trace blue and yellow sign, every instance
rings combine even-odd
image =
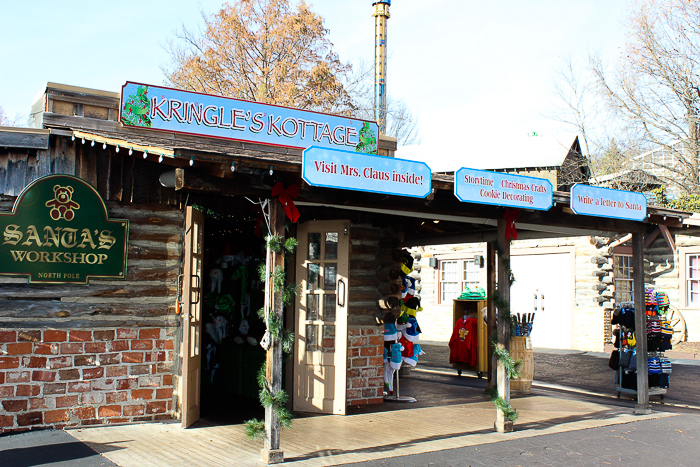
[[[647,201],[645,196],[640,193],[579,184],[575,184],[571,190],[571,196],[570,207],[576,214],[603,217],[615,218],[640,221],[644,220],[647,215]]]

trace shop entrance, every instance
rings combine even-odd
[[[293,409],[297,411],[322,413],[345,414],[346,406],[347,338],[349,239],[349,221],[312,221],[300,225],[298,229],[298,241],[296,277],[301,286],[295,309],[296,335],[295,344]]]
[[[259,344],[265,330],[264,321],[257,315],[264,303],[264,283],[260,280],[259,267],[265,264],[265,242],[266,228],[253,204],[243,198],[227,198],[225,203],[211,201],[195,208],[188,207],[185,249],[185,271],[183,283],[183,297],[191,296],[189,305],[184,305],[183,311],[189,308],[189,315],[183,316],[183,322],[189,323],[189,330],[183,329],[183,372],[183,426],[189,426],[200,417],[209,423],[230,424],[264,416],[264,411],[258,399],[257,375],[265,360],[266,353]],[[198,240],[191,240],[196,247],[190,247],[189,236]]]

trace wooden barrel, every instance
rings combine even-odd
[[[516,362],[522,358],[522,363],[520,367],[521,379],[510,379],[510,387],[512,391],[517,391],[530,393],[531,388],[534,375],[534,357],[530,337],[515,336],[511,338],[511,347],[510,352],[512,359]]]

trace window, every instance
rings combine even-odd
[[[438,293],[439,303],[448,303],[452,300],[458,298],[466,286],[475,287],[479,285],[480,271],[479,265],[477,265],[474,260],[455,259],[457,260],[442,260],[439,264],[439,289]]]
[[[700,254],[696,253],[685,255],[686,304],[686,306],[700,307]]]
[[[623,302],[633,301],[633,279],[632,256],[630,255],[614,254],[614,273],[615,295],[615,301],[618,305]]]

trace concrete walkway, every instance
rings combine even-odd
[[[478,402],[437,407],[418,408],[402,405],[395,410],[344,416],[317,416],[294,420],[292,429],[282,431],[282,446],[287,464],[302,466],[337,465],[477,445],[631,422],[675,416],[669,413],[657,412],[647,415],[633,415],[633,408],[541,395],[514,398],[512,402],[519,414],[514,433],[500,434],[494,432],[495,408],[492,402]],[[182,430],[177,423],[149,423],[143,424],[73,429],[68,432],[122,467],[168,466],[259,466],[262,441],[246,441],[242,425],[216,426],[201,426]]]

